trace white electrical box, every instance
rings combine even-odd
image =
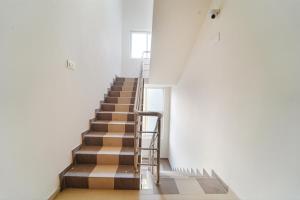
[[[73,61],[69,59],[66,61],[66,68],[71,70],[75,70],[76,66],[76,63]]]

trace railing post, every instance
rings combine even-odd
[[[158,130],[157,141],[157,184],[159,184],[160,180],[160,150],[161,134],[161,116],[159,116],[158,119],[158,128],[157,132]]]
[[[134,169],[137,174],[138,172],[138,164],[137,151],[138,153],[137,148],[138,150],[137,146],[138,132],[137,128],[138,126],[138,116],[136,112],[134,115],[135,122],[134,139]]]

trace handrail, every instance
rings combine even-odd
[[[137,114],[141,116],[149,116],[162,117],[162,114],[158,112],[153,112],[149,111],[145,112],[141,111],[137,111]]]
[[[142,71],[142,77],[147,78],[149,78],[150,69],[151,57],[151,51],[144,51],[142,54],[142,61],[141,65]]]
[[[153,168],[156,167],[157,179],[157,185],[160,180],[160,154],[161,122],[162,114],[158,112],[147,112],[143,111],[143,103],[144,87],[144,83],[143,72],[141,68],[141,72],[137,83],[135,99],[134,108],[135,123],[134,140],[134,170],[138,173],[141,165],[147,165],[151,167],[152,174],[154,172]],[[148,117],[150,116],[157,117],[156,125],[154,131],[143,131],[142,125],[143,117]],[[153,133],[149,148],[141,148],[141,144],[143,133]],[[148,163],[141,163],[141,151],[146,150],[150,151],[149,156]],[[156,153],[156,163],[155,160],[155,151]]]

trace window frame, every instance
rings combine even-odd
[[[148,43],[149,35],[151,36],[151,41],[152,39],[152,32],[148,30],[134,30],[130,31],[130,59],[139,60],[143,59],[142,58],[142,54],[140,58],[136,58],[132,56],[132,35],[135,33],[145,33],[146,35],[146,49],[149,49]],[[151,47],[152,41],[150,45],[150,49],[151,51]]]

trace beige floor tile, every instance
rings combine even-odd
[[[133,86],[123,86],[122,89],[122,91],[133,91]]]
[[[100,146],[82,146],[79,151],[75,152],[78,154],[93,154],[99,152],[102,147]]]
[[[132,92],[121,92],[120,96],[123,97],[132,97]]]
[[[90,177],[88,180],[89,188],[92,189],[114,189],[114,179],[113,177],[109,178],[96,178]]]
[[[120,137],[125,135],[125,132],[107,132],[104,137]]]
[[[103,146],[99,152],[99,154],[108,154],[119,155],[121,151],[122,147],[120,146]]]
[[[130,104],[131,100],[131,98],[127,98],[121,97],[122,98],[118,98],[118,103],[121,104]]]
[[[73,189],[66,189],[57,196],[55,200],[162,200],[166,199],[162,196],[158,195],[141,195],[139,191],[133,190],[103,190]]]
[[[120,112],[129,112],[129,107],[131,106],[127,105],[120,105],[116,104],[115,107],[115,111]]]
[[[119,155],[115,155],[103,154],[98,154],[97,157],[97,164],[100,165],[118,165],[119,163]]]
[[[133,82],[124,82],[123,85],[123,87],[134,87],[135,83]]]
[[[103,146],[122,146],[122,142],[123,142],[122,138],[118,137],[103,137]]]
[[[125,132],[125,125],[123,124],[108,124],[108,131],[111,132]]]
[[[113,113],[112,116],[112,120],[115,121],[127,121],[127,114],[125,114]]]
[[[89,177],[114,177],[116,173],[118,166],[116,165],[97,165],[89,175]]]
[[[149,194],[144,194],[143,195],[141,191],[129,190],[98,190],[78,189],[67,189],[60,193],[59,193],[55,200],[239,200],[234,196],[230,195],[218,195],[220,196],[214,195],[181,195],[183,194],[175,195],[163,195],[155,194],[157,195]]]
[[[175,180],[176,184],[180,194],[205,194],[199,183],[198,183],[196,179],[192,178],[184,178],[178,179],[180,178],[176,179]]]
[[[97,160],[97,164],[108,165],[118,165],[119,163],[119,155],[121,151],[122,147],[120,146],[103,146],[99,152],[98,150]]]

